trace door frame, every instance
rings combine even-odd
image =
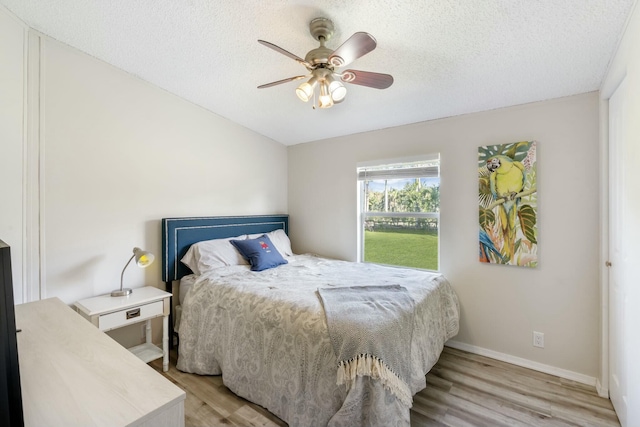
[[[600,296],[600,372],[596,382],[596,388],[599,396],[609,398],[609,274],[608,269],[605,265],[609,258],[609,139],[609,99],[615,90],[607,94],[601,92],[599,109],[600,119],[600,142],[599,151],[600,163],[599,167],[600,211],[600,230],[601,244],[599,258]]]
[[[626,69],[615,78],[608,79],[610,83],[602,87],[600,91],[599,119],[600,137],[599,152],[600,158],[599,171],[600,238],[601,243],[599,273],[600,279],[600,374],[596,381],[596,388],[599,396],[609,398],[609,315],[610,311],[609,302],[609,268],[605,265],[609,260],[609,246],[610,242],[609,229],[610,224],[609,211],[609,100],[625,79]]]

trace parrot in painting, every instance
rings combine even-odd
[[[487,168],[490,173],[490,189],[495,200],[504,199],[504,202],[498,206],[498,213],[500,220],[504,242],[503,249],[503,253],[507,259],[511,259],[514,254],[517,212],[517,207],[520,201],[514,197],[523,190],[525,182],[525,169],[522,163],[514,160],[507,156],[501,155],[497,155],[487,159]]]

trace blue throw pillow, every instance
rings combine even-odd
[[[287,264],[287,262],[277,250],[271,241],[265,234],[255,239],[239,240],[231,240],[231,242],[246,259],[250,262],[252,271],[261,271],[279,266],[283,264]]]

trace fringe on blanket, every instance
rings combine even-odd
[[[367,354],[361,354],[349,359],[338,362],[337,385],[345,384],[350,387],[351,382],[355,380],[357,376],[369,376],[380,381],[384,387],[397,397],[404,404],[410,408],[412,405],[412,395],[408,385],[397,376],[394,372],[389,369],[383,361],[374,356]]]

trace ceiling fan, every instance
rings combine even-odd
[[[332,21],[326,18],[315,18],[310,23],[310,33],[320,43],[320,47],[310,50],[303,59],[269,42],[262,40],[258,40],[259,43],[295,60],[307,68],[309,74],[292,77],[258,86],[259,89],[270,87],[296,80],[309,78],[308,82],[303,82],[296,90],[296,94],[302,101],[306,102],[315,97],[315,88],[319,86],[319,108],[328,108],[344,100],[347,92],[343,82],[380,89],[385,89],[392,85],[393,79],[392,75],[349,69],[340,72],[336,69],[347,65],[376,48],[376,41],[373,36],[365,32],[356,32],[339,47],[334,50],[325,47],[325,43],[330,39],[334,32],[334,25]]]

